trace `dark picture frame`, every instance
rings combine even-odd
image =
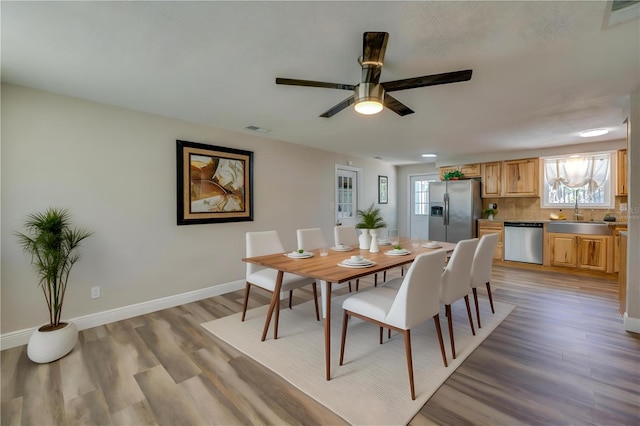
[[[379,175],[378,178],[378,204],[387,204],[388,202],[388,177],[386,176]]]
[[[177,225],[183,225],[247,221],[253,221],[253,152],[242,150],[185,141],[176,140],[177,157]]]

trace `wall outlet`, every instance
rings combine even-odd
[[[91,288],[91,298],[94,299],[100,298],[101,294],[99,285]]]
[[[620,210],[621,212],[625,212],[627,211],[627,207],[628,207],[627,203],[620,203]]]

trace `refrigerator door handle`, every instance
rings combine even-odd
[[[444,197],[444,213],[443,217],[445,226],[449,225],[449,194],[445,192]]]

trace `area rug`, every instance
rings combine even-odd
[[[245,322],[240,321],[240,313],[202,324],[205,329],[278,374],[290,383],[354,425],[403,425],[408,423],[426,402],[456,369],[473,351],[509,314],[515,306],[494,301],[495,314],[491,313],[488,300],[480,299],[482,328],[473,337],[469,327],[464,301],[458,301],[452,307],[457,358],[452,359],[446,320],[443,309],[440,316],[449,367],[443,365],[433,320],[428,321],[411,331],[416,400],[411,401],[403,336],[393,332],[391,338],[380,345],[378,327],[354,318],[350,318],[345,353],[345,365],[338,366],[342,320],[342,302],[349,294],[332,298],[332,328],[331,381],[325,381],[324,336],[323,321],[316,322],[312,301],[280,311],[279,339],[273,340],[273,321],[266,341],[260,341],[268,305],[248,311]]]

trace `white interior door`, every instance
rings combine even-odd
[[[357,216],[356,212],[358,208],[358,178],[360,169],[353,168],[346,166],[336,166],[336,225],[351,225],[355,226],[357,222]]]
[[[429,182],[438,181],[438,174],[428,174],[426,175],[418,175],[410,176],[409,194],[410,204],[409,209],[410,213],[409,226],[409,236],[417,236],[421,239],[425,240],[429,239]]]

